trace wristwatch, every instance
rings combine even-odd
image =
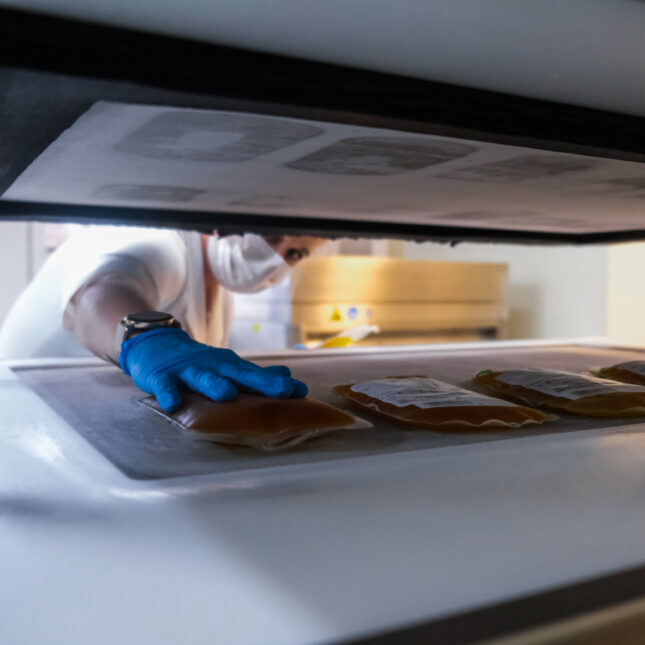
[[[176,328],[181,329],[181,324],[171,314],[157,311],[146,311],[126,315],[120,322],[117,328],[115,340],[115,350],[117,358],[120,355],[122,343],[138,334],[154,329],[163,328]]]

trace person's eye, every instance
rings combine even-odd
[[[308,254],[306,249],[291,248],[286,251],[285,258],[288,262],[297,262],[299,261]]]

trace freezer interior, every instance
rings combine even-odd
[[[373,427],[331,433],[278,455],[192,440],[141,403],[142,394],[120,370],[95,359],[0,360],[0,643],[44,643],[274,643],[300,645],[312,643],[549,642],[599,642],[642,641],[645,587],[645,425],[641,419],[590,419],[560,412],[555,422],[504,431],[438,432],[401,427],[357,410]],[[404,22],[398,5],[364,10],[365,22],[334,6],[272,2],[270,31],[254,12],[227,7],[240,23],[201,20],[201,11],[228,3],[197,3],[172,21],[164,10],[107,5],[97,15],[90,4],[0,1],[0,222],[82,223],[158,227],[222,234],[299,235],[425,241],[587,245],[645,239],[644,111],[638,50],[643,3],[557,4],[529,15],[526,8],[490,11],[475,1],[444,11],[411,11]],[[579,372],[628,360],[645,360],[645,349],[592,338],[561,341],[508,341],[248,353],[244,357],[261,365],[284,364],[322,401],[347,408],[332,386],[378,377],[423,374],[472,389],[471,377],[486,368],[538,367]],[[422,302],[414,274],[407,290],[388,288],[397,297],[341,301],[343,311],[385,311],[396,324],[404,307],[415,312],[414,326],[386,328],[383,339],[425,339],[433,317],[439,334],[455,329],[453,282],[436,279],[442,289]],[[505,281],[484,304],[482,283],[466,277],[461,320],[468,338],[505,338],[508,317]],[[291,303],[305,342],[346,328],[337,295],[313,299],[310,281]],[[558,304],[558,314],[572,315],[573,300]],[[337,49],[339,32],[350,48],[343,54]],[[302,36],[313,25],[319,41]]]
[[[348,37],[346,44],[359,56],[336,59],[321,42],[317,56],[306,56],[299,47],[284,50],[283,43],[260,46],[206,29],[199,37],[181,31],[176,20],[162,30],[143,8],[138,20],[110,23],[87,8],[64,11],[35,2],[19,8],[4,1],[0,7],[0,80],[7,89],[0,110],[4,137],[0,155],[0,218],[175,226],[189,230],[272,233],[296,230],[328,235],[362,235],[453,241],[466,239],[584,244],[605,241],[642,239],[643,157],[642,97],[626,79],[626,66],[613,58],[618,74],[603,68],[606,87],[616,86],[616,92],[603,92],[602,100],[583,83],[576,84],[577,101],[572,100],[557,72],[527,75],[518,69],[504,83],[497,63],[526,59],[525,41],[494,37],[490,41],[514,53],[495,57],[494,72],[478,85],[466,82],[462,72],[490,64],[466,30],[454,28],[464,7],[449,12],[413,11],[417,28],[442,33],[411,43],[398,17],[386,19],[388,33],[398,24],[391,46],[406,43],[399,66],[391,67],[378,47],[364,48]],[[459,56],[471,57],[464,67],[429,76],[429,66],[453,57],[436,55],[443,35],[434,13],[448,20]],[[595,40],[561,61],[563,75],[581,78],[580,55],[598,56]],[[397,9],[383,7],[343,26],[357,30]],[[513,25],[534,25],[519,10],[507,6],[502,13]],[[590,21],[590,12],[553,7],[553,20],[567,22],[578,12]],[[240,21],[238,37],[255,23],[250,12],[230,7]],[[631,26],[642,22],[642,13],[618,12],[609,10]],[[622,38],[615,38],[612,53],[634,61]],[[299,11],[286,6],[282,6],[288,26]],[[317,8],[329,18],[343,16],[332,8]],[[485,19],[471,29],[496,29]],[[309,15],[299,17],[295,25],[309,24]],[[595,29],[606,23],[594,13]]]

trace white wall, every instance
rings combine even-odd
[[[608,287],[607,336],[621,342],[645,346],[645,242],[615,245],[608,248]]]
[[[45,253],[43,238],[43,229],[41,225],[32,223],[6,222],[0,222],[0,326],[14,301],[29,282],[44,259]]]
[[[11,223],[0,223],[0,273],[1,277],[0,282],[0,325],[13,302],[30,279],[30,255],[31,249],[28,223]]]
[[[445,261],[501,262],[509,264],[509,285],[510,317],[508,334],[510,338],[561,338],[587,336],[602,336],[606,335],[607,246],[580,247],[529,246],[492,244],[460,244],[455,247],[436,243],[419,244],[408,242],[403,245],[402,257],[410,259],[440,260]]]

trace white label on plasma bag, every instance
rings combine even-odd
[[[631,361],[616,365],[616,368],[634,373],[645,377],[645,361]]]
[[[366,381],[351,386],[351,391],[368,395],[379,400],[397,407],[406,407],[411,405],[423,409],[446,407],[482,407],[515,406],[515,404],[471,391],[434,379],[426,377],[408,377],[404,378],[388,378]]]
[[[610,380],[554,370],[530,369],[510,370],[496,376],[496,380],[509,385],[515,385],[540,392],[551,396],[573,400],[599,395],[622,392],[632,392],[645,394],[645,388],[638,385],[630,385]]]

